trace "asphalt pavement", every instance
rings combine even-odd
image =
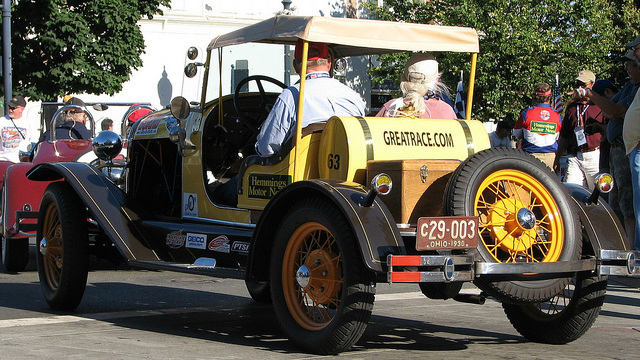
[[[27,271],[15,274],[0,273],[0,359],[306,359],[316,359],[325,357],[303,353],[288,341],[279,327],[271,306],[256,303],[250,298],[242,281],[160,271],[135,270],[102,262],[93,262],[85,295],[77,310],[69,313],[56,312],[49,309],[41,294],[37,272],[31,262]],[[570,359],[640,359],[640,278],[610,277],[604,306],[593,327],[580,339],[565,345],[552,345],[529,342],[515,331],[502,311],[501,304],[490,298],[482,305],[426,299],[415,284],[378,284],[374,310],[367,330],[353,349],[336,357],[343,359]],[[472,285],[465,285],[463,292],[478,293]]]

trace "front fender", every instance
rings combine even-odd
[[[600,250],[633,250],[633,245],[627,237],[623,226],[616,215],[611,208],[605,201],[600,198],[596,204],[588,204],[586,203],[591,194],[589,190],[581,186],[567,183],[564,184],[577,205],[580,218],[585,233],[594,252],[587,255],[598,255]]]
[[[342,183],[325,180],[307,180],[294,183],[281,190],[266,206],[256,226],[250,249],[247,273],[247,278],[262,281],[268,280],[269,256],[279,226],[283,215],[293,202],[310,197],[321,197],[329,200],[339,209],[351,225],[354,234],[357,239],[363,261],[368,268],[376,272],[383,272],[387,254],[405,254],[401,236],[397,228],[393,217],[383,202],[376,199],[372,207],[363,207],[359,205],[360,200],[367,194],[360,184],[352,183]]]
[[[100,171],[93,166],[87,164],[74,162],[64,162],[60,163],[43,163],[35,166],[25,174],[29,180],[38,181],[47,181],[64,180],[72,186],[89,210],[93,218],[127,260],[152,261],[160,260],[149,244],[148,237],[141,225],[142,220],[139,215],[128,206],[125,201],[125,194]]]

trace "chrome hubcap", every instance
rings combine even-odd
[[[530,209],[526,208],[522,208],[518,211],[517,216],[517,220],[520,226],[524,229],[529,230],[534,228],[536,221],[535,215]]]
[[[305,288],[309,285],[310,279],[310,273],[308,268],[304,265],[303,265],[297,270],[296,275],[296,280],[299,286],[303,288]]]
[[[45,256],[47,252],[47,243],[46,238],[42,238],[39,245],[39,250],[42,255]]]

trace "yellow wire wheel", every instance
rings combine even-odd
[[[475,251],[477,260],[489,263],[539,263],[578,260],[581,256],[582,244],[580,224],[574,204],[565,187],[551,170],[539,160],[520,150],[501,148],[491,148],[472,155],[455,170],[447,186],[443,210],[446,215],[479,216],[479,242]],[[542,279],[538,274],[526,274],[518,276],[501,276],[499,281],[490,275],[479,275],[473,283],[489,294],[504,301],[531,302],[545,301],[563,290],[569,282],[569,278]]]
[[[537,180],[528,174],[518,170],[504,169],[490,174],[480,185],[474,202],[475,206],[474,213],[480,219],[479,230],[483,244],[496,262],[553,262],[559,260],[564,244],[564,225],[558,205],[549,191]]]

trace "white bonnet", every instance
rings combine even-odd
[[[437,81],[439,75],[438,68],[438,63],[433,55],[428,53],[414,53],[407,62],[401,81],[415,81],[421,78],[420,75],[416,80],[416,76],[410,76],[413,72],[415,75],[420,74],[424,76],[424,80],[421,82],[428,83],[432,83]]]

